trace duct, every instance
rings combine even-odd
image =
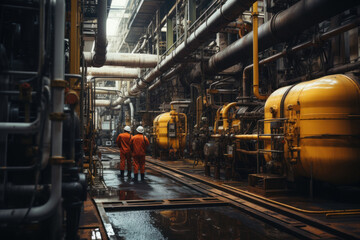
[[[250,8],[254,0],[247,0],[241,1],[233,0],[229,0],[224,4],[216,11],[190,35],[175,49],[161,62],[151,71],[142,79],[137,82],[124,97],[125,98],[138,94],[138,92],[145,88],[155,79],[160,76],[172,66],[176,63],[183,61],[186,56],[191,53],[198,48],[201,44],[207,40],[209,35],[219,31],[223,26],[225,26],[233,20],[237,18],[241,13]],[[118,104],[122,102],[120,99]]]
[[[98,1],[98,8],[97,31],[94,53],[92,60],[92,66],[97,67],[102,67],[104,64],[106,60],[106,51],[107,43],[106,32],[107,10],[107,1],[105,0],[101,0],[103,1]]]
[[[126,78],[138,78],[140,74],[140,69],[138,68],[131,68],[117,67],[103,66],[105,67],[97,68],[88,68],[87,71],[88,76],[97,77],[107,77]]]
[[[104,94],[115,95],[118,93],[116,91],[106,90],[97,90],[96,88],[95,93],[96,94]]]
[[[259,51],[262,51],[276,44],[287,40],[309,28],[316,24],[321,22],[343,11],[359,4],[358,0],[346,0],[342,1],[334,0],[319,0],[315,1],[307,0],[302,0],[289,8],[273,16],[270,21],[260,26],[258,30]],[[211,57],[208,63],[207,71],[211,73],[219,72],[228,68],[236,64],[249,57],[251,53],[253,38],[253,34],[252,32],[230,45],[224,50]]]
[[[124,53],[107,53],[106,58],[106,62],[105,60],[104,65],[111,65],[128,67],[137,68],[152,68],[156,66],[158,61],[158,56],[156,55],[150,54],[146,54]],[[88,52],[84,52],[84,56],[88,66],[92,66],[93,53]]]
[[[51,185],[52,185],[50,197],[44,205],[30,208],[10,209],[6,209],[0,210],[0,221],[9,223],[10,222],[42,220],[47,218],[53,215],[61,203],[62,172],[62,166],[57,164],[51,165]],[[53,74],[54,80],[63,80],[64,78],[65,61],[64,56],[64,43],[65,21],[65,0],[57,0],[52,7],[55,7],[54,11],[54,22],[54,55]],[[62,121],[52,121],[52,157],[61,157],[62,153]],[[62,114],[64,106],[63,102],[64,96],[64,88],[54,88],[53,93],[53,112]]]

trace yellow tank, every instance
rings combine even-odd
[[[154,119],[153,124],[153,134],[155,137],[157,147],[163,150],[167,150],[171,153],[179,153],[181,154],[185,147],[186,142],[187,124],[187,116],[183,113],[178,113],[174,110],[159,115]]]
[[[360,183],[360,86],[352,79],[344,75],[333,75],[287,87],[281,88],[272,93],[265,104],[265,116],[264,133],[269,134],[278,126],[283,127],[285,134],[283,143],[286,168],[294,172],[294,176],[312,177],[315,179],[336,184],[353,184]],[[283,124],[270,123],[277,118],[284,118],[289,119]],[[264,144],[267,150],[272,149],[269,141]],[[271,161],[271,157],[269,153],[265,157],[266,161]]]

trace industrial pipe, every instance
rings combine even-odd
[[[254,2],[252,11],[253,21],[253,63],[254,67],[253,68],[253,92],[256,98],[260,100],[266,100],[268,97],[268,95],[261,95],[259,92],[259,70],[258,49],[258,14],[259,16],[258,9],[258,2]]]
[[[95,102],[95,106],[98,107],[106,107],[110,106],[111,102],[110,100],[106,100],[96,99]]]
[[[325,33],[319,36],[315,41],[311,40],[300,44],[266,58],[259,61],[259,65],[267,64],[276,60],[290,53],[296,52],[312,46],[316,46],[320,42],[325,41],[339,34],[359,26],[360,22],[360,18],[358,18],[353,21],[347,24],[340,26]],[[333,68],[326,70],[326,73],[319,75],[315,74],[315,76],[320,77],[326,74],[333,74],[350,71],[355,69],[359,67],[360,62],[356,62],[357,64],[342,65],[340,68]],[[253,68],[254,64],[250,64],[244,68],[243,73],[242,86],[243,84],[243,97],[247,95],[246,90],[246,84],[248,76],[248,71]]]
[[[87,72],[88,76],[105,77],[127,78],[138,78],[140,74],[140,69],[138,68],[134,68],[116,67],[105,66],[100,68],[96,68],[90,67],[92,68],[87,68]]]
[[[271,140],[271,136],[264,135],[250,134],[244,134],[240,135],[234,135],[235,139],[240,140]],[[213,138],[219,138],[223,136],[220,134],[214,134],[210,136]]]
[[[335,0],[319,0],[315,1],[307,0],[302,0],[289,8],[273,16],[270,21],[260,26],[258,32],[258,40],[260,44],[257,50],[262,51],[278,43],[288,40],[314,25],[333,16],[359,4],[358,0],[345,0],[341,1]],[[250,55],[248,49],[252,47],[253,37],[253,33],[251,32],[235,42],[222,51],[212,56],[208,62],[206,70],[211,73],[219,72],[247,59]]]
[[[158,61],[158,56],[156,55],[150,54],[146,54],[124,53],[107,53],[106,58],[104,65],[108,65],[123,66],[133,68],[152,68],[156,66]],[[84,56],[88,66],[92,66],[93,53],[89,52],[84,52]]]
[[[177,62],[183,61],[184,58],[198,48],[203,42],[207,40],[208,36],[218,31],[225,26],[234,19],[235,19],[246,10],[250,8],[254,0],[247,0],[241,1],[233,0],[229,0],[216,11],[202,24],[175,49],[162,61],[151,71],[142,79],[136,83],[124,97],[124,98],[128,98],[133,95],[145,88],[155,79],[160,76]],[[122,103],[122,100],[118,101]]]
[[[50,196],[47,202],[43,205],[29,208],[7,209],[0,210],[0,222],[12,222],[42,220],[48,218],[54,214],[61,203],[62,170],[62,166],[54,163],[51,167],[51,184],[52,186]],[[58,0],[53,4],[55,5],[54,14],[54,55],[53,74],[54,80],[64,80],[65,59],[64,58],[64,43],[65,21],[65,0]],[[63,126],[62,121],[52,121],[52,157],[62,157],[62,128]],[[64,88],[53,88],[53,112],[61,114],[63,113],[64,103]]]
[[[228,120],[228,113],[231,107],[233,107],[237,105],[237,102],[233,102],[225,106],[222,110],[223,127],[224,130],[228,128],[229,124],[227,120]]]
[[[95,43],[95,47],[93,56],[92,61],[92,66],[97,67],[102,67],[104,64],[106,60],[106,56],[107,50],[106,51],[107,43],[106,32],[107,10],[107,1],[103,0],[102,1],[98,1],[98,9],[97,14],[98,12],[97,25],[97,33]]]

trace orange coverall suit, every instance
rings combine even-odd
[[[127,161],[127,170],[130,171],[132,170],[131,156],[130,141],[132,137],[130,133],[126,132],[119,134],[116,140],[117,145],[120,149],[120,170],[125,170],[125,158]]]
[[[138,135],[133,136],[130,141],[130,145],[132,150],[132,154],[134,162],[134,174],[138,174],[139,166],[140,168],[140,173],[143,174],[145,173],[145,162],[146,148],[149,144],[149,141],[146,136],[145,136],[141,134],[136,134]]]

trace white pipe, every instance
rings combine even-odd
[[[140,69],[138,68],[129,68],[121,67],[103,66],[105,67],[98,68],[94,68],[92,67],[87,69],[87,73],[89,77],[90,75],[94,77],[98,76],[101,77],[109,77],[128,78],[138,78],[140,75]]]
[[[111,102],[110,100],[104,100],[96,99],[95,102],[95,106],[100,107],[106,107],[110,106]]]
[[[235,0],[228,0],[217,10],[210,16],[206,20],[203,24],[202,24],[193,32],[175,49],[168,55],[153,69],[142,79],[137,84],[133,85],[131,89],[127,92],[123,98],[126,99],[137,94],[144,89],[155,79],[160,76],[176,63],[183,61],[184,58],[195,50],[207,39],[209,35],[219,31],[221,27],[225,26],[234,19],[240,15],[244,11],[249,9],[252,4],[256,0],[245,0],[241,1]],[[121,99],[119,99],[119,104],[124,101]]]
[[[146,54],[124,53],[107,53],[106,58],[105,65],[126,66],[126,67],[135,68],[152,68],[156,66],[157,64],[158,59],[157,55],[150,54]],[[93,53],[89,52],[84,52],[85,59],[89,67],[90,65],[91,67],[93,57]]]
[[[95,89],[95,94],[104,94],[115,95],[118,93],[115,91],[103,90],[99,90]]]
[[[130,112],[130,119],[131,125],[133,125],[134,119],[134,108],[132,102],[131,103],[130,99],[126,99],[128,100],[124,101],[124,104],[129,104]]]

